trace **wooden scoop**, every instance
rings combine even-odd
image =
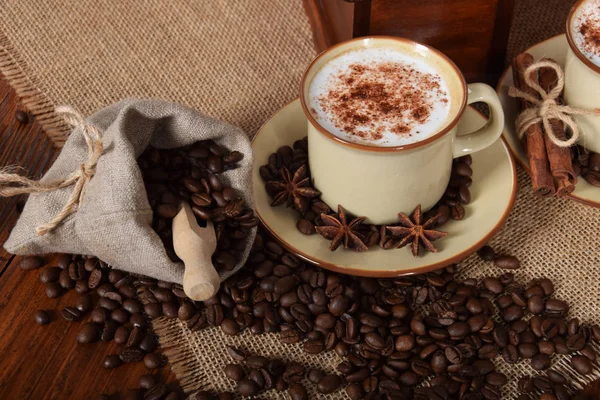
[[[213,224],[209,221],[204,229],[198,225],[196,218],[188,204],[183,203],[172,224],[174,251],[184,263],[185,267],[183,282],[183,288],[186,295],[193,300],[202,301],[209,299],[217,293],[220,285],[220,278],[211,261],[211,257],[215,250],[217,243]]]

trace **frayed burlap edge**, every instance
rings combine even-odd
[[[31,70],[22,59],[4,32],[0,29],[0,72],[9,84],[16,92],[25,108],[33,115],[53,144],[57,147],[62,147],[70,132],[70,129],[59,114],[55,112],[55,105],[51,102],[40,88],[40,84],[35,80],[34,75]]]

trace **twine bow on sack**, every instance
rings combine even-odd
[[[559,104],[558,100],[565,86],[565,76],[561,67],[554,62],[548,61],[541,61],[531,65],[525,70],[524,75],[525,84],[539,93],[540,99],[515,87],[510,88],[508,94],[512,97],[519,98],[531,103],[533,107],[527,108],[520,114],[515,122],[519,138],[523,137],[529,127],[542,122],[545,132],[553,143],[560,147],[569,147],[578,141],[580,134],[579,127],[572,117],[575,115],[593,115],[600,116],[600,109],[589,110],[577,108]],[[551,91],[547,92],[531,76],[537,76],[537,72],[543,68],[551,68],[555,70],[558,78],[556,85]],[[550,123],[551,119],[561,120],[571,131],[571,138],[563,140],[556,137]]]
[[[56,190],[73,186],[72,192],[63,208],[48,222],[37,227],[36,231],[38,235],[44,235],[57,227],[71,214],[75,212],[78,205],[83,200],[87,185],[96,172],[96,165],[104,149],[102,142],[102,132],[94,126],[86,122],[82,115],[69,106],[56,107],[56,112],[62,115],[66,122],[73,128],[80,127],[86,142],[88,151],[87,158],[79,167],[63,180],[48,183],[32,180],[11,172],[11,168],[0,169],[0,196],[7,197],[23,194],[51,192]]]

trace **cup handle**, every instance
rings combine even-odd
[[[484,102],[489,106],[490,112],[490,118],[487,124],[483,127],[473,132],[459,136],[463,132],[459,132],[455,138],[453,154],[454,158],[464,156],[483,149],[493,144],[502,133],[504,126],[504,114],[503,109],[497,94],[491,86],[481,83],[468,84],[468,95],[467,104],[471,104],[477,102]]]

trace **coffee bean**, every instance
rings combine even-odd
[[[497,387],[501,387],[505,385],[508,381],[508,380],[505,374],[498,372],[492,372],[486,375],[486,382]]]
[[[308,340],[303,343],[303,348],[306,353],[313,354],[317,354],[321,353],[324,349],[324,344],[322,340]]]
[[[143,329],[136,327],[134,327],[129,334],[127,338],[126,345],[128,347],[134,347],[138,346],[143,339],[145,334],[144,333]]]
[[[451,324],[447,329],[450,336],[453,340],[455,340],[463,338],[471,332],[470,328],[468,324],[464,322],[454,322],[456,323]]]
[[[533,295],[535,296],[530,297],[527,302],[527,307],[529,311],[533,314],[540,314],[544,311],[544,307],[545,303],[543,298],[542,297],[538,295]]]
[[[149,303],[144,305],[144,312],[152,319],[158,318],[158,317],[162,316],[162,306],[158,303]]]
[[[59,275],[58,282],[60,286],[64,289],[71,289],[75,287],[75,281],[72,280],[69,276],[68,271],[62,270]]]
[[[120,303],[114,300],[104,297],[103,297],[98,300],[98,306],[99,306],[108,310],[113,311],[119,308],[120,308]]]
[[[82,344],[93,343],[99,339],[100,335],[100,326],[93,322],[85,322],[81,327],[77,335],[77,341]]]
[[[110,320],[107,320],[103,325],[100,335],[100,339],[104,342],[109,342],[113,340],[114,338],[115,333],[119,326],[119,324],[114,321]]]
[[[44,283],[48,283],[57,281],[59,279],[60,273],[63,271],[58,267],[48,267],[44,269],[43,269],[41,273],[39,278],[40,282]]]
[[[583,349],[586,344],[586,340],[583,336],[578,333],[576,334],[571,336],[567,338],[566,343],[565,343],[567,348],[572,351],[578,351],[582,349]]]
[[[504,269],[508,269],[512,270],[520,268],[520,262],[516,257],[507,255],[503,255],[499,256],[496,256],[494,260],[494,264],[498,267]]]
[[[173,204],[162,204],[157,207],[156,211],[159,216],[163,218],[171,219],[175,217],[179,211],[177,205]]]
[[[346,393],[351,400],[358,400],[363,399],[363,393],[362,386],[357,384],[350,384],[345,388]]]
[[[342,383],[342,379],[338,375],[330,374],[320,379],[317,385],[317,390],[322,394],[330,394],[338,390]]]
[[[522,343],[518,345],[518,350],[521,357],[526,358],[531,358],[535,356],[538,352],[538,347],[536,344],[530,343]]]
[[[524,312],[522,307],[517,305],[511,305],[503,311],[503,319],[508,323],[518,320],[519,320],[524,316]]]
[[[19,267],[24,270],[30,270],[37,269],[43,266],[45,262],[44,261],[41,257],[35,256],[29,256],[22,258],[19,264]]]
[[[169,303],[162,303],[162,313],[165,317],[169,319],[173,319],[177,318],[178,314],[178,307],[176,303],[172,302],[167,302]],[[221,318],[220,320],[214,320],[215,323],[219,322],[219,325],[221,321],[222,322],[222,314],[216,314],[218,315],[216,316]],[[207,311],[207,318],[209,314]]]
[[[269,360],[262,356],[251,355],[253,356],[248,356],[245,360],[247,365],[251,368],[258,369],[267,367]]]
[[[490,277],[486,278],[482,281],[483,286],[492,293],[497,294],[501,294],[504,289],[504,288],[502,284],[497,278]]]
[[[296,287],[296,278],[293,276],[288,276],[280,278],[276,281],[274,285],[274,289],[273,289],[276,294],[282,294],[290,292],[290,291]]]
[[[139,344],[138,347],[142,350],[148,353],[155,351],[158,346],[158,341],[155,335],[151,333],[148,333],[142,340]]]
[[[53,299],[62,296],[63,292],[62,288],[59,284],[55,282],[50,282],[52,283],[47,283],[45,286],[45,292],[47,297]]]
[[[298,231],[305,235],[311,235],[315,233],[315,226],[312,222],[307,219],[302,218],[297,221],[296,226]]]
[[[129,337],[130,333],[128,328],[124,326],[120,326],[122,327],[117,328],[114,335],[114,339],[115,343],[120,344],[125,344],[127,341]]]
[[[534,387],[538,389],[543,392],[551,392],[553,388],[552,382],[547,378],[542,376],[537,376],[539,377],[534,377],[533,380]]]
[[[549,368],[550,366],[551,361],[549,356],[544,354],[538,353],[540,354],[535,355],[531,360],[531,367],[536,370],[544,370]]]
[[[113,369],[119,367],[123,363],[118,355],[109,355],[104,358],[103,363],[104,368],[109,369]]]
[[[125,309],[121,308],[111,312],[111,319],[121,324],[125,324],[129,319],[129,314]]]
[[[229,346],[227,346],[227,352],[232,359],[239,362],[244,361],[246,360],[246,356],[245,352],[239,349]]]
[[[288,390],[288,394],[289,394],[292,400],[306,400],[309,398],[306,389],[302,384],[298,383],[293,383],[295,384],[291,384]]]
[[[566,383],[566,378],[561,374],[553,370],[549,370],[545,373],[550,381],[556,384],[562,384]]]
[[[153,387],[147,391],[144,395],[144,400],[159,400],[164,398],[168,391],[168,388],[166,384],[158,384]]]
[[[133,348],[127,348],[123,350],[122,350],[118,357],[125,363],[131,363],[138,362],[142,361],[144,357],[144,353],[141,350]]]
[[[61,316],[66,320],[72,322],[79,321],[81,317],[81,312],[75,308],[71,307],[64,307],[61,312]]]
[[[224,370],[225,374],[228,378],[233,380],[237,382],[242,380],[243,379],[245,375],[243,370],[242,367],[236,364],[227,364]]]
[[[166,361],[162,354],[158,353],[148,353],[150,354],[146,354],[143,358],[144,364],[148,369],[155,369],[160,368],[166,364]]]
[[[567,313],[569,309],[569,307],[567,303],[563,301],[555,299],[548,299],[545,304],[545,311],[549,313],[555,313],[563,315]]]
[[[413,349],[415,345],[415,341],[414,336],[410,335],[401,335],[396,338],[395,345],[395,349],[398,351],[409,351]]]
[[[140,377],[139,385],[141,389],[147,390],[153,387],[158,383],[154,376],[149,374],[145,374]]]
[[[244,379],[240,381],[239,381],[237,385],[237,389],[238,393],[242,396],[252,396],[257,395],[260,389],[257,384],[252,380],[248,379]]]
[[[43,310],[37,310],[34,317],[35,322],[39,325],[46,325],[50,323],[51,319],[50,315],[47,311]]]
[[[236,335],[240,332],[240,328],[239,326],[235,320],[231,318],[225,318],[220,325],[221,330],[227,335],[231,336],[235,336]]]
[[[530,393],[534,391],[535,389],[534,383],[532,378],[528,376],[524,376],[519,379],[517,384],[518,390],[522,393]]]
[[[503,349],[502,354],[503,358],[507,363],[512,364],[516,363],[518,361],[519,357],[518,351],[517,349],[514,345],[510,344]],[[539,365],[540,360],[536,360],[536,365]],[[534,361],[532,359],[532,367]]]
[[[479,358],[484,359],[491,359],[495,358],[498,353],[497,353],[495,346],[488,344],[485,345],[484,345],[478,350],[478,354]]]
[[[593,365],[590,360],[590,359],[584,356],[574,355],[571,359],[571,366],[579,373],[583,375],[587,375],[593,373]]]
[[[486,245],[477,251],[478,256],[483,260],[486,261],[493,261],[495,257],[495,253],[494,249],[490,246]]]

